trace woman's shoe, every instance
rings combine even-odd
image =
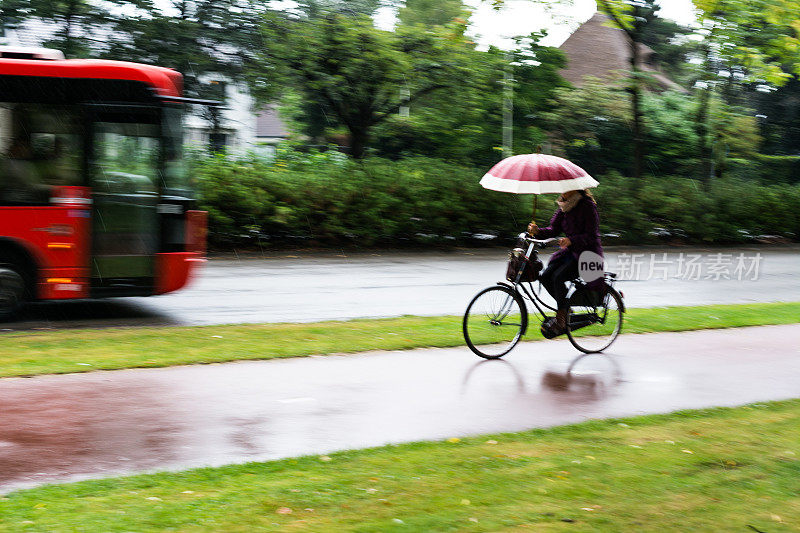
[[[557,321],[555,317],[548,317],[542,324],[540,330],[543,336],[547,339],[551,339],[556,337],[565,333],[565,329],[558,328]]]

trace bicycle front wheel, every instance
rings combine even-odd
[[[471,351],[477,355],[486,359],[498,359],[511,351],[519,341],[527,326],[527,310],[524,303],[519,294],[507,287],[499,285],[482,290],[476,295],[470,303],[463,318],[463,332],[465,340]]]
[[[583,298],[578,297],[570,301],[570,311],[567,318],[567,336],[575,348],[584,353],[598,353],[608,348],[618,336],[621,330],[623,319],[623,306],[621,297],[615,289],[609,288],[600,305],[596,307],[584,305]]]

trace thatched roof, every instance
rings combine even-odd
[[[560,74],[573,85],[581,86],[587,76],[609,80],[620,79],[630,68],[630,49],[626,35],[623,31],[611,25],[607,16],[597,11],[592,18],[582,25],[559,47],[567,55],[568,65]],[[640,44],[641,60],[639,67],[650,75],[662,90],[674,90],[685,92],[683,88],[660,72],[654,59],[654,51],[645,45]]]

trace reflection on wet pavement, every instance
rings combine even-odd
[[[7,379],[0,379],[0,491],[49,482],[156,469],[161,470],[280,458],[392,443],[519,430],[603,418],[796,397],[800,394],[800,325],[620,337],[607,355],[579,356],[565,340],[524,343],[502,361],[480,361],[465,348],[437,349],[181,367]]]

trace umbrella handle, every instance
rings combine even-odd
[[[538,204],[538,195],[534,195],[534,205],[532,223],[534,225],[536,225],[536,215]]]

